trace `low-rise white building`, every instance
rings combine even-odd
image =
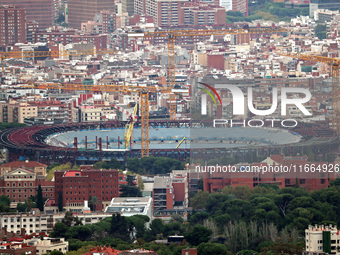
[[[340,249],[339,251],[340,243],[340,230],[338,230],[336,226],[323,226],[325,225],[317,226],[319,225],[312,226],[310,225],[308,229],[305,230],[305,234],[306,244],[304,255],[316,255],[329,254],[340,255]]]
[[[56,238],[42,237],[44,238],[25,239],[24,242],[31,246],[36,246],[36,254],[39,255],[47,254],[54,250],[61,251],[59,252],[66,253],[68,250],[69,243],[63,238]]]
[[[123,216],[144,215],[148,216],[151,220],[152,216],[152,198],[150,197],[116,197],[111,200],[111,201],[110,205],[106,207],[105,212],[106,213],[119,213]]]

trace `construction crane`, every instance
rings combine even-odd
[[[264,34],[275,33],[290,32],[290,30],[283,28],[274,28],[256,28],[234,29],[204,29],[182,30],[161,31],[149,32],[144,32],[144,40],[151,40],[156,37],[167,38],[168,46],[168,88],[174,88],[175,84],[175,43],[178,37],[183,37],[206,36],[216,35],[239,34]],[[176,119],[176,98],[175,94],[171,93],[169,95],[169,113],[172,120]]]
[[[28,58],[45,57],[49,57],[58,58],[64,56],[68,56],[97,55],[112,54],[117,52],[118,51],[106,50],[86,49],[82,50],[78,50],[70,49],[72,50],[42,51],[31,51],[33,50],[25,51],[16,51],[4,52],[0,52],[0,56],[2,65],[2,72],[4,72],[4,59],[8,59],[13,58],[17,59]]]
[[[336,131],[339,136],[340,133],[340,101],[339,103],[340,98],[339,81],[340,59],[321,56],[310,55],[297,53],[279,53],[279,55],[303,60],[323,63],[329,65],[331,69],[330,74],[332,78],[332,128]]]
[[[53,90],[78,91],[108,92],[120,92],[127,93],[138,92],[140,96],[140,103],[141,125],[141,157],[149,157],[149,93],[161,93],[165,94],[172,93],[187,93],[187,90],[181,91],[178,90],[174,91],[170,89],[162,87],[147,86],[137,86],[115,85],[94,85],[72,84],[46,83],[34,83],[36,84],[21,85],[22,88]],[[129,138],[130,140],[131,136],[133,125],[130,130],[130,127],[125,129],[128,133],[125,134],[125,148],[128,148]],[[135,105],[134,112],[134,116],[137,109]]]
[[[136,123],[136,119],[135,117],[137,113],[138,103],[137,105],[137,102],[135,106],[130,120],[129,123],[126,124],[125,131],[125,148],[128,149],[132,134],[134,125],[135,121]]]

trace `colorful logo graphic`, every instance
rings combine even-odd
[[[203,115],[207,115],[207,95],[208,94],[210,97],[211,97],[217,107],[217,103],[215,99],[215,98],[210,91],[204,88],[199,87],[197,88],[205,92],[206,92],[207,94],[204,94],[201,95],[201,114]],[[222,101],[219,94],[217,92],[213,87],[205,83],[200,82],[200,84],[204,85],[205,86],[211,90],[217,97],[218,98],[221,105],[222,107]]]

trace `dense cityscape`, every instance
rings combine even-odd
[[[109,255],[138,254],[173,255],[296,255],[340,255],[340,116],[340,0],[31,0],[0,0],[0,55],[1,59],[0,110],[0,255]]]

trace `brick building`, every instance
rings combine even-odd
[[[38,23],[40,28],[44,29],[49,27],[52,26],[54,17],[53,12],[53,0],[0,0],[0,5],[11,5],[15,6],[19,8],[26,9],[26,20],[39,22]]]
[[[101,11],[104,10],[114,11],[115,7],[114,0],[89,0],[85,1],[81,0],[68,0],[68,26],[71,28],[81,29],[81,24],[82,22],[86,22],[90,20],[93,20],[96,13]]]
[[[63,202],[63,206],[79,206],[83,206],[85,200],[91,200],[91,197],[96,197],[98,201],[98,205],[96,206],[96,210],[102,210],[102,201],[110,201],[114,197],[119,197],[119,189],[118,170],[108,169],[110,170],[102,169],[98,170],[93,168],[93,166],[81,166],[81,170],[55,171],[55,196],[57,200],[60,194],[62,194]]]
[[[37,190],[39,185],[41,185],[43,197],[48,198],[54,198],[54,181],[46,181],[43,176],[39,175],[31,170],[24,169],[19,167],[13,170],[4,173],[4,175],[0,179],[0,196],[4,195],[9,197],[12,203],[25,202],[29,197],[37,195]]]
[[[226,13],[225,8],[221,7],[221,6],[198,2],[189,2],[185,3],[182,3],[178,10],[178,24],[181,25],[190,26],[195,25],[193,26],[210,25],[224,25],[226,21]]]
[[[12,46],[16,43],[26,43],[26,28],[25,30],[26,22],[26,12],[24,8],[13,6],[4,5],[0,7],[0,47],[5,48],[3,47]]]

